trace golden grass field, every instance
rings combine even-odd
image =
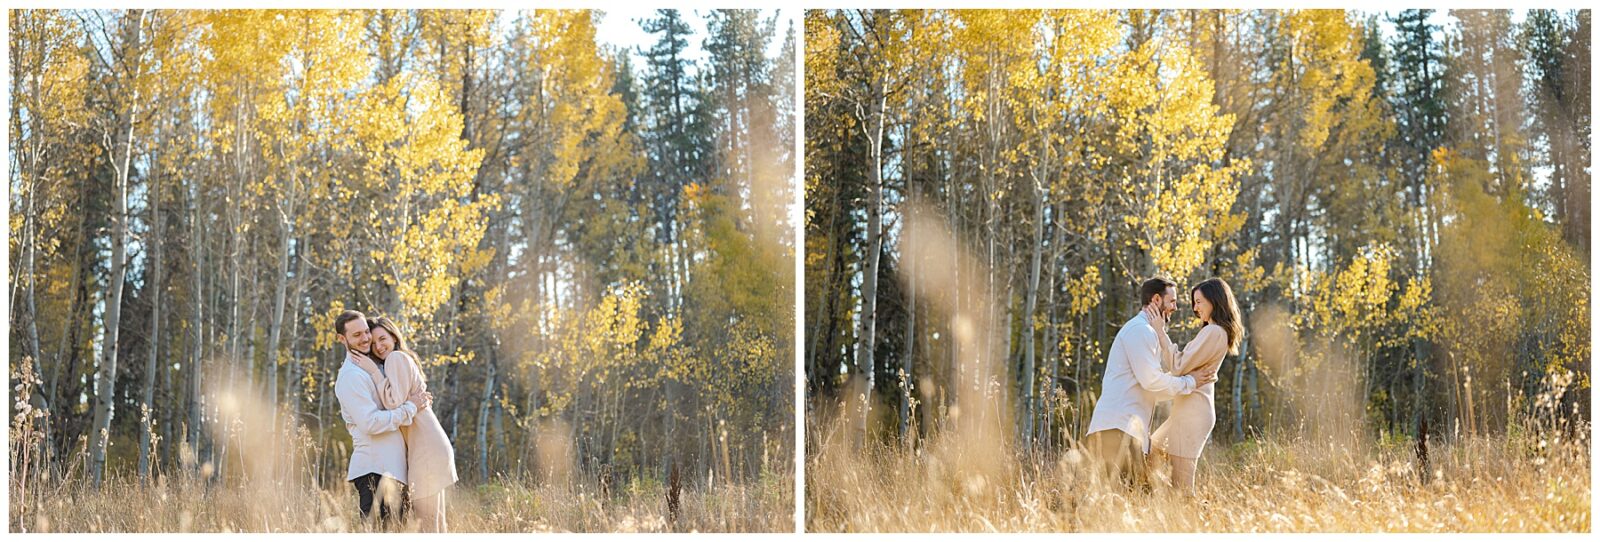
[[[1080,454],[1068,451],[1055,460],[1021,460],[992,441],[932,439],[916,453],[885,445],[845,446],[841,434],[818,435],[819,452],[808,459],[806,492],[808,532],[913,531],[1229,532],[1587,532],[1591,530],[1590,444],[1584,427],[1577,442],[1552,437],[1460,438],[1449,444],[1431,444],[1428,481],[1424,484],[1411,442],[1348,445],[1339,439],[1271,437],[1229,447],[1212,444],[1199,464],[1196,497],[1190,498],[1158,483],[1150,494],[1098,479]]]
[[[8,530],[14,532],[364,532],[378,530],[377,524],[361,521],[354,486],[339,480],[319,484],[312,481],[330,478],[314,466],[316,457],[348,458],[348,445],[312,435],[304,425],[293,425],[284,436],[272,430],[247,430],[252,427],[271,427],[264,417],[271,409],[245,395],[223,394],[232,423],[216,436],[237,450],[225,459],[229,474],[201,481],[216,472],[210,462],[200,466],[187,444],[157,446],[158,454],[176,453],[182,468],[158,470],[154,480],[144,483],[126,469],[112,469],[103,487],[95,490],[84,471],[88,461],[86,440],[81,437],[63,465],[39,469],[36,456],[43,436],[40,422],[46,415],[29,407],[27,387],[20,385],[18,406],[9,429]],[[492,475],[490,483],[459,482],[446,491],[448,529],[452,532],[788,532],[794,531],[794,473],[789,460],[764,464],[752,480],[681,486],[677,518],[669,514],[666,488],[652,477],[608,478],[614,486],[602,491],[599,478],[575,468],[571,445],[558,435],[569,434],[562,428],[541,439],[536,470],[545,474],[537,483],[520,474]],[[415,531],[415,522],[392,530]],[[23,371],[21,380],[33,379],[31,371]],[[345,464],[336,460],[339,475]]]
[[[274,486],[243,489],[164,480],[143,488],[134,479],[120,478],[112,480],[100,492],[74,481],[36,493],[23,511],[13,485],[9,528],[13,532],[363,532],[375,530],[375,526],[360,522],[355,491],[347,484],[320,489]],[[458,484],[447,494],[448,520],[451,532],[660,532],[793,531],[793,490],[788,481],[775,479],[749,486],[724,486],[705,491],[685,489],[682,495],[682,512],[676,524],[670,524],[663,492],[659,486],[634,484],[621,488],[609,498],[602,498],[589,488],[523,484],[507,480],[468,488]]]

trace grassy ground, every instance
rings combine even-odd
[[[272,411],[259,405],[243,407],[225,435],[234,452],[223,454],[226,475],[206,463],[195,468],[197,460],[186,444],[157,446],[158,457],[174,452],[183,467],[144,483],[126,470],[113,468],[102,488],[92,488],[84,471],[88,462],[87,443],[81,437],[61,468],[39,468],[35,454],[43,438],[40,428],[41,413],[33,411],[24,390],[9,428],[8,531],[17,532],[365,532],[378,527],[359,518],[357,495],[352,485],[338,480],[317,484],[311,481],[326,478],[313,465],[317,456],[348,457],[347,449],[298,425],[283,438],[277,431],[248,431],[243,428],[271,426],[259,414]],[[447,521],[450,532],[793,532],[795,511],[793,470],[790,461],[778,461],[750,480],[697,486],[686,482],[681,489],[677,518],[669,516],[666,488],[651,478],[616,479],[614,488],[599,490],[601,478],[571,469],[570,445],[557,437],[541,444],[537,465],[547,476],[537,484],[519,476],[495,476],[485,484],[458,483],[446,491]],[[396,530],[415,531],[414,522]],[[222,481],[202,482],[207,475]]]
[[[143,487],[134,480],[117,478],[97,492],[76,481],[31,494],[24,511],[15,484],[11,494],[10,531],[19,532],[360,532],[374,529],[358,519],[356,494],[347,483],[328,488],[250,487],[208,487],[198,483],[162,481]],[[474,487],[454,486],[447,496],[447,518],[451,532],[538,532],[793,531],[792,478],[767,480],[746,486],[723,486],[705,490],[683,489],[679,521],[669,523],[664,493],[657,484],[631,483],[604,499],[590,489],[529,485],[506,480]]]
[[[11,532],[312,532],[373,531],[374,526],[363,524],[355,509],[355,492],[347,486],[322,489],[261,488],[209,488],[197,483],[159,483],[141,487],[134,480],[113,480],[100,492],[77,482],[35,493],[22,516],[17,492],[11,493]],[[682,514],[676,523],[669,523],[664,492],[623,491],[606,499],[587,491],[503,482],[469,488],[453,487],[448,498],[448,519],[452,532],[516,532],[605,531],[628,532],[690,531],[792,531],[794,527],[794,491],[782,481],[751,486],[724,486],[706,491],[683,490]]]
[[[1329,438],[1267,438],[1229,447],[1212,445],[1200,461],[1196,497],[1186,497],[1159,483],[1148,493],[1099,480],[1079,454],[1069,452],[1052,459],[1023,459],[993,442],[957,442],[936,439],[914,453],[882,445],[846,446],[841,439],[817,434],[818,451],[807,460],[807,531],[1061,531],[1084,532],[1130,531],[1315,532],[1585,532],[1591,529],[1590,446],[1584,429],[1580,443],[1548,438],[1461,438],[1430,445],[1428,473],[1422,473],[1411,442],[1352,444]]]

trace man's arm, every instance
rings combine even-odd
[[[374,397],[357,382],[348,382],[342,377],[336,384],[336,394],[342,410],[346,415],[349,422],[368,434],[374,435],[397,430],[401,426],[410,424],[417,412],[417,408],[412,402],[407,401],[394,410],[383,410]]]
[[[1190,393],[1197,387],[1195,377],[1189,376],[1176,377],[1162,371],[1162,355],[1159,341],[1154,330],[1150,329],[1144,337],[1126,350],[1132,371],[1141,386],[1151,392],[1159,394],[1167,398]]]

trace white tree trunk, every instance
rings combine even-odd
[[[133,148],[135,121],[140,100],[137,86],[133,85],[127,111],[118,113],[113,133],[107,135],[107,141],[117,140],[115,144],[114,181],[115,214],[112,218],[112,229],[109,293],[104,306],[105,325],[102,343],[102,361],[97,376],[96,403],[90,440],[92,485],[98,489],[103,481],[106,451],[110,440],[110,423],[114,407],[122,296],[125,280],[127,261],[128,209],[127,198]],[[138,79],[140,42],[144,11],[134,9],[126,15],[120,31],[125,36],[121,42],[123,49],[119,62],[132,63],[127,70],[128,79]]]
[[[865,258],[862,283],[862,307],[858,322],[856,356],[864,381],[862,396],[860,433],[865,441],[868,429],[876,369],[874,354],[875,349],[877,280],[880,255],[882,250],[882,207],[883,203],[882,174],[882,143],[885,120],[885,98],[881,81],[876,81],[866,125],[873,131],[869,134],[872,164],[869,171],[866,253]]]

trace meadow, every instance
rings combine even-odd
[[[1571,432],[1572,437],[1536,436],[1459,437],[1431,447],[1427,469],[1423,470],[1413,441],[1400,439],[1351,445],[1351,440],[1269,435],[1230,446],[1211,445],[1200,462],[1195,496],[1187,497],[1165,485],[1159,470],[1151,492],[1129,489],[1096,476],[1082,454],[1069,450],[1052,459],[1016,455],[1007,445],[984,444],[974,439],[936,438],[914,452],[890,445],[846,446],[840,439],[822,435],[823,445],[807,466],[807,531],[1168,532],[1588,532],[1591,525],[1590,444],[1587,428]]]
[[[359,517],[357,493],[342,477],[348,456],[348,440],[318,438],[303,426],[293,426],[286,435],[251,428],[266,427],[260,413],[270,410],[242,395],[223,393],[227,403],[245,405],[216,439],[238,451],[220,454],[222,465],[203,460],[185,443],[154,442],[154,463],[161,466],[147,479],[126,468],[113,466],[97,488],[85,467],[90,461],[87,440],[80,437],[61,463],[39,462],[48,413],[31,407],[29,386],[21,386],[8,434],[8,530],[12,532],[376,532],[383,528]],[[765,462],[755,475],[731,481],[707,476],[716,483],[697,483],[695,474],[683,473],[678,489],[676,514],[669,505],[671,486],[647,474],[623,475],[578,466],[567,430],[545,431],[535,464],[490,475],[488,482],[469,480],[469,470],[457,470],[463,479],[446,491],[448,531],[454,532],[792,532],[794,517],[794,477],[788,461]],[[25,363],[15,379],[31,383],[35,377]],[[415,521],[388,530],[416,531]]]
[[[374,532],[377,525],[361,521],[356,507],[357,497],[349,483],[317,487],[285,484],[209,485],[192,478],[161,478],[152,484],[141,484],[131,477],[112,477],[97,491],[77,479],[22,494],[11,484],[10,532]],[[507,479],[474,486],[458,484],[447,495],[449,529],[453,532],[735,532],[790,531],[793,527],[792,477],[775,476],[749,485],[725,485],[704,489],[684,488],[678,521],[671,522],[662,485],[646,480],[634,480],[606,496],[593,484],[543,484]],[[415,531],[414,524],[398,530]]]

